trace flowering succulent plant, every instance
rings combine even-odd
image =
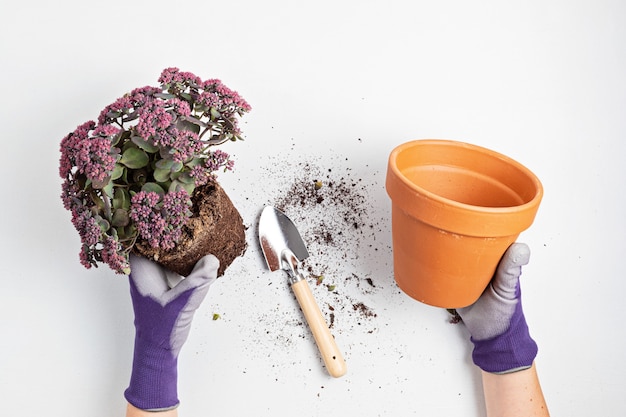
[[[243,98],[216,79],[202,80],[193,74],[173,68],[166,68],[159,77],[160,87],[144,87],[135,89],[104,108],[97,119],[80,125],[61,140],[60,176],[63,180],[61,197],[65,208],[71,212],[73,223],[81,239],[80,261],[86,268],[97,267],[98,262],[106,263],[117,273],[129,274],[129,254],[139,239],[153,247],[168,249],[174,248],[191,213],[191,196],[195,188],[216,181],[216,171],[232,169],[233,163],[228,154],[212,147],[242,138],[237,119],[251,108]]]

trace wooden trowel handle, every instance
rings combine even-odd
[[[302,279],[292,285],[293,291],[304,314],[306,320],[313,335],[329,374],[334,377],[340,377],[346,373],[347,367],[343,357],[338,347],[316,302],[306,279]]]

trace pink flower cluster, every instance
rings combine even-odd
[[[75,131],[67,135],[61,142],[61,151],[60,168],[59,172],[62,178],[66,178],[73,174],[74,167],[76,167],[76,172],[84,175],[92,181],[101,182],[108,176],[115,166],[117,159],[115,152],[111,148],[111,142],[113,138],[120,130],[114,126],[102,126],[96,127],[94,121],[89,121],[75,128]]]
[[[179,99],[171,99],[167,101],[159,100],[154,99],[149,101],[137,111],[139,119],[136,129],[137,133],[143,138],[147,140],[151,140],[154,145],[168,149],[173,160],[177,162],[184,162],[195,154],[202,151],[203,145],[198,136],[198,134],[192,131],[183,129],[178,129],[175,124],[178,119],[189,115],[190,111],[189,104]]]
[[[110,266],[115,271],[119,273],[123,273],[130,270],[130,265],[126,252],[118,240],[111,236],[107,236],[104,241],[100,254],[102,261]]]
[[[167,137],[169,136],[167,129],[171,126],[174,119],[173,115],[167,111],[163,102],[159,100],[151,100],[138,110],[139,120],[136,129],[138,134],[145,139],[154,139],[157,145],[161,142],[162,145],[170,146],[174,143],[168,143]]]
[[[146,87],[136,88],[129,93],[119,98],[113,103],[105,107],[101,112],[98,118],[98,124],[103,125],[117,123],[119,124],[118,118],[122,118],[122,121],[132,119],[136,116],[134,113],[135,109],[141,108],[143,106],[149,101],[153,100],[155,94],[160,93],[162,90],[156,87],[144,86]]]
[[[96,265],[99,260],[110,265],[113,270],[119,273],[126,271],[129,267],[129,262],[121,243],[115,238],[105,234],[90,210],[86,210],[80,205],[74,204],[72,210],[72,223],[78,232],[81,239],[81,249],[79,253],[79,259],[81,264],[88,269]]]
[[[194,90],[201,91],[195,100],[209,108],[213,107],[223,114],[231,115],[237,111],[247,112],[251,110],[251,106],[235,91],[228,88],[218,79],[210,79],[203,81],[198,77],[191,73],[187,72],[181,72],[178,68],[172,67],[164,70],[158,80],[162,85],[172,88],[182,88],[186,85],[190,85]]]
[[[83,210],[74,210],[72,218],[72,222],[79,234],[82,244],[88,247],[93,247],[97,244],[102,233],[102,231],[96,220],[89,211]]]
[[[209,149],[226,141],[242,139],[237,117],[250,110],[250,105],[236,92],[228,88],[218,79],[203,80],[191,73],[181,71],[177,68],[166,68],[159,78],[160,87],[143,87],[135,89],[116,100],[101,111],[96,122],[90,121],[82,124],[61,140],[59,173],[63,180],[61,199],[65,208],[72,213],[72,222],[81,239],[80,261],[86,267],[97,266],[98,261],[106,263],[117,273],[129,273],[128,255],[139,237],[153,246],[167,250],[174,248],[191,213],[189,209],[193,189],[216,179],[215,171],[232,169],[234,163],[226,152]],[[188,191],[164,192],[184,186]],[[140,191],[144,189],[161,191],[159,193]]]
[[[150,246],[165,249],[172,249],[180,238],[182,231],[182,227],[185,225],[188,218],[188,208],[191,204],[190,198],[186,191],[169,192],[162,197],[158,194],[154,192],[148,192],[142,191],[133,196],[131,200],[131,210],[130,217],[134,222],[139,232],[139,236],[147,242]]]
[[[201,78],[189,72],[181,72],[178,68],[174,67],[170,67],[163,70],[158,80],[159,84],[190,84],[199,87],[202,82]]]
[[[220,169],[224,169],[224,171],[233,170],[234,162],[232,161],[227,153],[220,150],[216,150],[209,153],[207,158],[203,162],[202,164],[197,165],[190,170],[190,175],[195,181],[195,185],[198,186],[203,185],[215,179],[215,172]]]
[[[79,257],[81,264],[88,269],[95,264],[95,260],[93,256],[93,250],[98,243],[102,234],[102,231],[96,220],[89,211],[77,209],[72,211],[72,222],[80,236],[82,245]]]

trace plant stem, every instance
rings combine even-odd
[[[110,221],[112,219],[112,215],[110,202],[110,198],[107,194],[103,187],[101,190],[103,197],[103,202],[105,206],[105,214],[106,218]]]

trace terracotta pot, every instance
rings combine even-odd
[[[447,308],[460,308],[471,304],[477,300],[490,281],[501,257],[522,231],[532,224],[543,194],[543,188],[538,178],[524,166],[508,157],[488,149],[465,143],[443,140],[418,140],[402,144],[392,151],[388,163],[386,188],[392,202],[392,231],[395,280],[401,289],[411,297],[429,305]]]

